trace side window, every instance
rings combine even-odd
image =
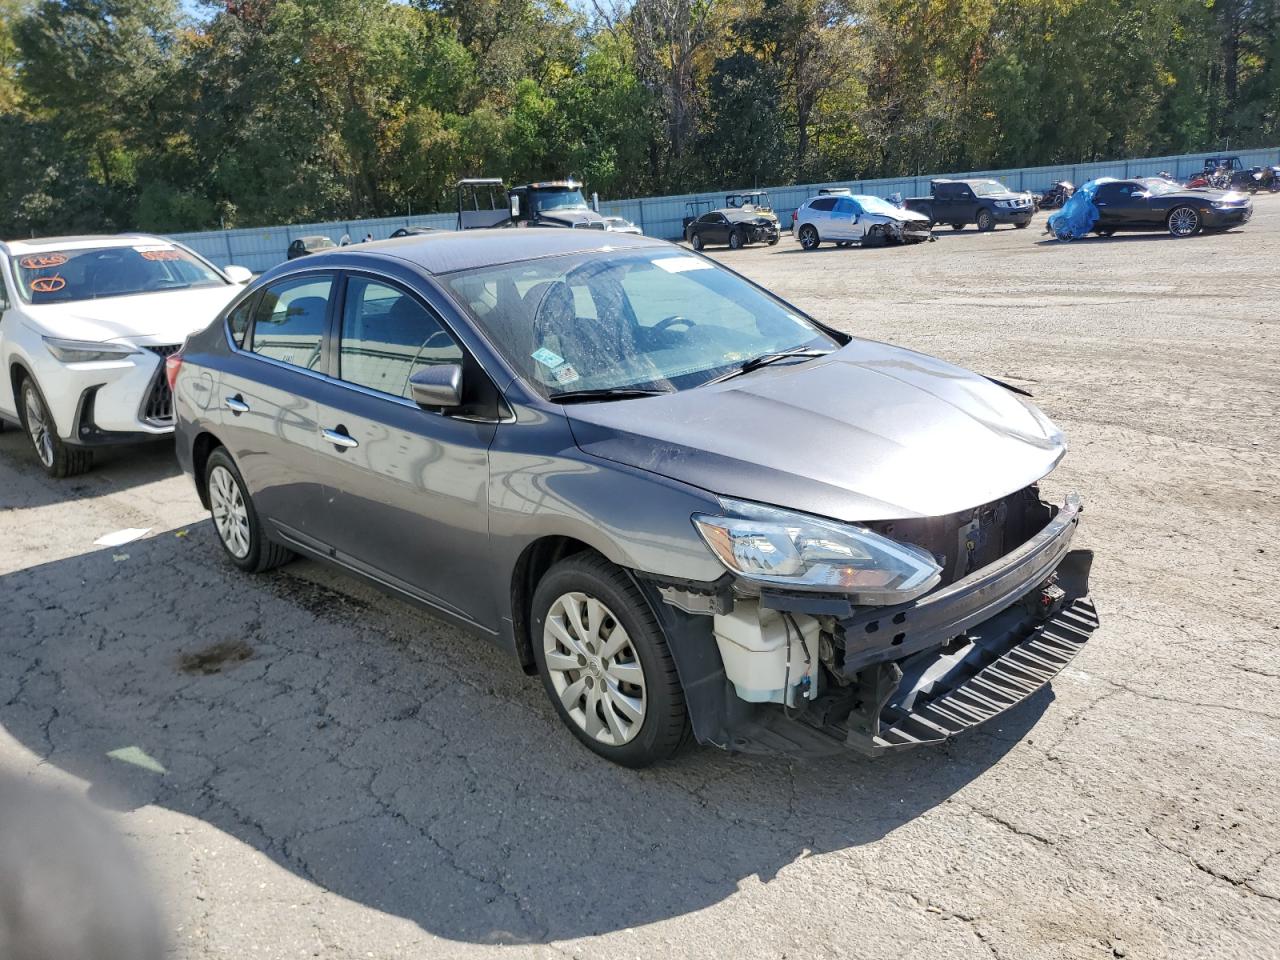
[[[835,205],[835,198],[829,197],[823,197],[814,201],[811,205],[811,209],[819,211],[829,211],[833,209]]]
[[[255,310],[251,349],[254,353],[302,368],[313,369],[318,365],[325,333],[327,310],[332,291],[333,278],[310,276],[281,282],[269,287],[264,291]]]
[[[4,262],[0,259],[0,313],[8,310],[12,306],[8,291],[8,284],[4,274]]]
[[[856,205],[850,198],[840,198],[836,205],[836,212],[842,215],[847,215],[851,216],[858,212]]]
[[[415,371],[431,365],[463,362],[462,350],[452,337],[423,305],[400,289],[369,278],[351,277],[347,284],[340,345],[340,377],[345,381],[398,397],[410,398],[409,379]]]
[[[1122,191],[1122,184],[1109,183],[1100,186],[1097,190],[1094,197],[1095,202],[1099,201],[1106,202],[1115,202],[1119,200],[1124,199],[1127,194],[1127,190]]]
[[[236,346],[243,349],[245,345],[245,338],[250,322],[253,307],[256,297],[250,296],[232,311],[227,318],[227,324],[232,339]]]

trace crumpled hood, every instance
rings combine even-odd
[[[180,344],[190,334],[207,326],[224,306],[244,288],[236,284],[224,285],[106,298],[29,306],[25,308],[47,336],[96,342],[142,339],[155,343]]]
[[[793,366],[789,360],[718,384],[657,397],[564,407],[578,445],[590,454],[676,479],[721,495],[772,504],[851,522],[943,515],[985,504],[1022,488],[1049,473],[1065,453],[1065,439],[1048,418],[1008,390],[983,377],[934,358],[884,344],[856,340],[832,355]]]
[[[923,225],[928,223],[930,218],[922,213],[906,209],[901,209],[892,215],[877,212],[864,215],[874,222],[896,222],[902,225]]]

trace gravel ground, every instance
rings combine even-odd
[[[91,474],[66,483],[46,480],[17,433],[0,434],[0,771],[67,786],[108,810],[148,867],[178,957],[788,957],[1097,958],[1280,957],[1280,627],[1270,534],[1280,520],[1280,197],[1263,197],[1246,230],[1184,241],[1149,235],[1062,245],[1044,241],[1038,230],[950,234],[918,248],[801,252],[795,242],[722,254],[724,261],[840,328],[925,351],[1027,387],[1068,433],[1073,449],[1047,487],[1079,490],[1089,505],[1078,543],[1096,550],[1092,582],[1103,626],[1069,670],[1028,703],[947,747],[870,760],[758,761],[695,748],[663,768],[634,774],[598,762],[561,729],[540,688],[489,647],[309,562],[253,579],[226,566],[190,487],[164,447],[112,454]],[[119,548],[93,547],[95,537],[125,527],[150,527],[147,537]]]

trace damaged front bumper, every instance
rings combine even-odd
[[[683,660],[694,647],[673,643],[698,740],[739,752],[813,756],[853,750],[869,756],[943,740],[997,716],[1034,695],[1078,654],[1098,624],[1088,585],[1092,553],[1070,548],[1083,509],[1078,498],[1071,496],[1033,536],[997,560],[913,602],[890,607],[852,607],[840,599],[765,592],[758,599],[764,624],[770,612],[790,616],[799,655],[821,654],[823,689],[806,685],[786,710],[776,703],[747,703],[723,670],[706,673],[690,688]],[[822,625],[821,639],[814,645],[801,639],[816,618]],[[795,656],[791,678],[805,668]],[[668,588],[662,598],[674,604]]]

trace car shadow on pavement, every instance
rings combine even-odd
[[[0,477],[8,470],[40,477],[42,482],[21,484],[21,494],[13,483],[0,483],[0,511],[50,505],[117,492],[178,475],[179,469],[172,442],[168,440],[144,444],[106,447],[95,450],[93,465],[86,474],[57,480],[47,478],[26,434],[13,424],[7,424],[0,434]]]
[[[666,766],[639,772],[613,767],[584,750],[561,726],[539,686],[497,649],[395,601],[353,587],[334,591],[321,567],[301,562],[260,578],[243,575],[226,564],[207,520],[178,537],[173,530],[132,543],[127,561],[101,550],[0,576],[6,628],[0,638],[0,724],[40,759],[85,780],[96,803],[122,811],[153,804],[202,819],[327,891],[414,922],[434,935],[475,943],[547,942],[638,926],[705,908],[732,895],[747,877],[769,882],[797,859],[875,841],[946,800],[997,762],[1033,725],[1052,697],[1047,691],[952,745],[866,761],[849,754],[818,761],[751,759],[694,747]]]

